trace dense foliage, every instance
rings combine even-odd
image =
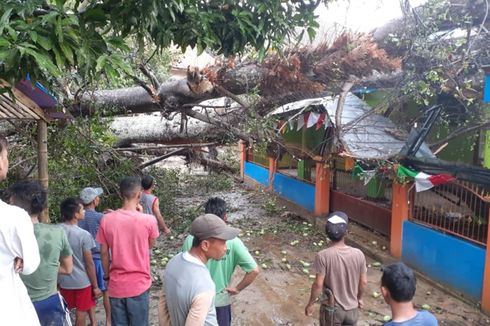
[[[269,47],[277,47],[294,34],[299,26],[313,38],[317,25],[313,11],[320,1],[308,0],[273,1],[251,0],[242,1],[220,0],[203,1],[195,0],[88,0],[84,1],[74,0],[5,0],[0,2],[0,75],[11,83],[24,78],[28,72],[34,80],[52,81],[66,73],[74,71],[90,80],[104,73],[110,80],[116,80],[122,73],[131,74],[131,68],[125,60],[126,54],[135,48],[143,52],[147,46],[154,46],[157,51],[174,44],[185,50],[187,46],[196,47],[200,51],[209,49],[226,56],[241,52],[248,46],[256,49],[263,57]]]

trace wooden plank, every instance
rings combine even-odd
[[[11,100],[11,99],[6,96],[4,98],[3,104],[4,112],[9,115],[9,118],[20,119],[24,119],[24,118],[21,114],[17,112],[16,107],[16,106]]]
[[[15,110],[13,110],[10,103],[4,98],[2,98],[0,102],[0,109],[5,116],[5,118],[16,118],[16,116],[11,112]]]
[[[6,119],[10,117],[8,115],[4,113],[1,99],[0,101],[0,118],[4,118]]]
[[[25,105],[22,102],[18,101],[17,102],[18,106],[21,107],[23,112],[27,114],[32,119],[38,120],[42,120],[42,116],[39,116],[36,111]]]
[[[41,119],[41,116],[40,116],[34,111],[30,109],[23,102],[18,99],[12,99],[7,93],[6,96],[10,102],[12,107],[14,107],[15,113],[16,113],[23,116],[23,118],[33,120],[37,120]]]
[[[11,90],[17,102],[18,101],[19,101],[36,113],[37,116],[41,119],[47,122],[49,122],[49,120],[44,113],[43,109],[40,108],[36,103],[23,93],[19,90],[17,88],[13,87]],[[10,85],[5,81],[0,79],[0,85],[7,86],[5,87],[10,87]]]

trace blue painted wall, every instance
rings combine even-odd
[[[259,183],[265,186],[269,186],[269,174],[268,169],[265,168],[256,164],[248,162],[244,162],[244,174],[249,177],[253,179]]]
[[[473,299],[480,300],[482,295],[483,277],[485,258],[485,250],[482,248],[465,241],[452,236],[446,235],[423,226],[409,221],[405,221],[403,227],[402,260],[433,279],[467,295]]]
[[[484,94],[483,98],[483,102],[488,103],[490,103],[490,75],[486,75],[485,79]]]
[[[274,191],[278,192],[281,196],[307,209],[308,211],[313,212],[315,205],[315,187],[312,185],[284,175],[279,173],[275,173],[274,176],[273,187]]]

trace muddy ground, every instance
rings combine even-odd
[[[301,218],[299,213],[273,195],[254,187],[234,184],[228,191],[201,193],[195,191],[178,199],[180,205],[191,208],[196,208],[210,196],[221,196],[229,203],[229,222],[242,230],[241,237],[261,267],[261,272],[255,282],[232,299],[233,325],[318,325],[318,305],[313,317],[304,317],[304,307],[308,299],[313,273],[307,265],[312,263],[316,252],[328,245],[326,238],[315,225]],[[428,304],[441,325],[490,325],[490,318],[481,313],[475,305],[464,302],[436,288],[424,280],[419,279],[414,303],[418,308]],[[381,274],[379,263],[368,256],[368,288],[364,297],[365,307],[361,314],[358,325],[382,325],[385,316],[390,316],[390,310],[378,294]],[[152,268],[155,274],[162,270],[165,260],[178,252],[186,234],[174,234],[172,238],[160,236],[154,251]],[[371,248],[375,252],[386,253],[386,240],[357,225],[351,225],[349,238]],[[157,279],[151,290],[151,325],[158,325],[156,308],[158,291],[162,289]],[[99,320],[103,320],[102,306],[99,301],[98,308]],[[238,280],[243,274],[237,269],[233,279]],[[174,223],[173,228],[179,229]]]

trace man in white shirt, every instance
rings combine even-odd
[[[39,325],[39,321],[36,312],[30,299],[26,288],[19,276],[18,272],[28,275],[34,272],[37,268],[40,262],[39,251],[32,224],[29,215],[22,209],[18,207],[10,205],[0,200],[0,312],[0,325],[6,325],[35,326]],[[0,135],[0,181],[2,181],[7,177],[8,165],[7,141],[4,136]]]

